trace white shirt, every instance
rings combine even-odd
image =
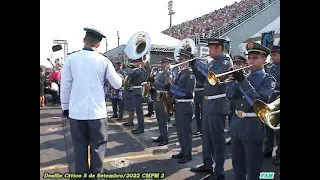
[[[69,110],[69,117],[78,120],[93,120],[107,117],[106,104],[105,100],[104,85],[105,80],[108,80],[115,89],[119,89],[122,85],[122,80],[115,70],[113,65],[109,59],[95,51],[80,50],[81,51],[70,54],[66,59],[62,70],[61,77],[60,93],[62,110]]]
[[[54,82],[52,82],[50,88],[50,90],[58,92],[59,90],[59,89],[58,85]]]

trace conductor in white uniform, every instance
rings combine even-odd
[[[111,61],[95,50],[99,47],[101,40],[106,37],[98,30],[89,28],[83,28],[86,32],[84,40],[84,48],[81,50],[69,55],[65,61],[61,76],[61,104],[63,112],[63,116],[66,118],[70,118],[70,131],[73,143],[74,149],[75,173],[103,173],[103,162],[105,154],[107,142],[107,115],[104,88],[104,83],[107,79],[114,89],[119,89],[122,85],[122,80],[115,70]],[[88,156],[88,147],[90,145],[90,167],[89,169]]]

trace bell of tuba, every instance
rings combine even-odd
[[[174,55],[174,59],[177,63],[178,61],[179,53],[181,49],[184,49],[192,53],[193,54],[197,53],[196,52],[196,47],[195,43],[192,39],[188,38],[184,39],[178,44],[179,45],[175,48]]]
[[[254,110],[258,117],[264,124],[268,125],[271,129],[276,130],[280,129],[280,124],[281,123],[277,124],[275,116],[276,114],[280,113],[280,96],[278,96],[276,100],[274,102],[267,104],[260,100],[256,99],[254,102],[253,106]]]
[[[129,59],[136,60],[142,58],[145,69],[149,67],[150,54],[151,44],[151,39],[148,33],[147,33],[143,31],[138,31],[140,32],[135,33],[129,40],[124,51]],[[128,90],[132,90],[131,89],[133,85],[132,84],[131,77],[127,76],[126,76],[124,80],[124,89]],[[148,83],[143,83],[142,86],[142,96],[149,93],[150,89],[150,83],[148,86]]]
[[[129,59],[136,60],[138,59],[143,58],[144,65],[150,59],[151,41],[149,34],[143,31],[138,31],[140,32],[135,33],[129,40],[124,51]]]

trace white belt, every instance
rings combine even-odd
[[[195,88],[194,91],[201,91],[205,88]]]
[[[164,91],[156,90],[156,93],[163,93],[167,91]]]
[[[142,86],[132,86],[132,89],[137,89],[142,88]]]
[[[281,91],[278,90],[274,90],[274,93],[279,93]]]
[[[175,99],[175,100],[177,103],[184,102],[193,102],[193,99]]]
[[[223,94],[222,94],[211,96],[205,96],[203,97],[207,100],[211,100],[221,98],[226,97],[226,93]]]
[[[246,113],[240,110],[236,110],[235,112],[236,114],[239,118],[252,117],[257,117],[256,113]]]

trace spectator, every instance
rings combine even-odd
[[[181,40],[185,38],[192,38],[196,35],[200,35],[204,34],[207,36],[209,35],[204,33],[211,31],[210,35],[217,34],[216,30],[222,27],[227,28],[228,23],[238,17],[246,11],[264,1],[262,0],[243,0],[230,5],[205,15],[192,20],[177,25],[163,31],[163,33],[175,38]],[[235,20],[231,26],[235,26],[237,23]]]
[[[44,95],[45,95],[44,93],[45,81],[45,77],[43,71],[43,70],[40,66],[40,107],[44,107],[45,106],[45,102]]]
[[[52,103],[53,105],[57,103],[58,103],[59,99],[59,89],[58,82],[56,79],[52,81],[50,87],[50,89],[52,97]]]

